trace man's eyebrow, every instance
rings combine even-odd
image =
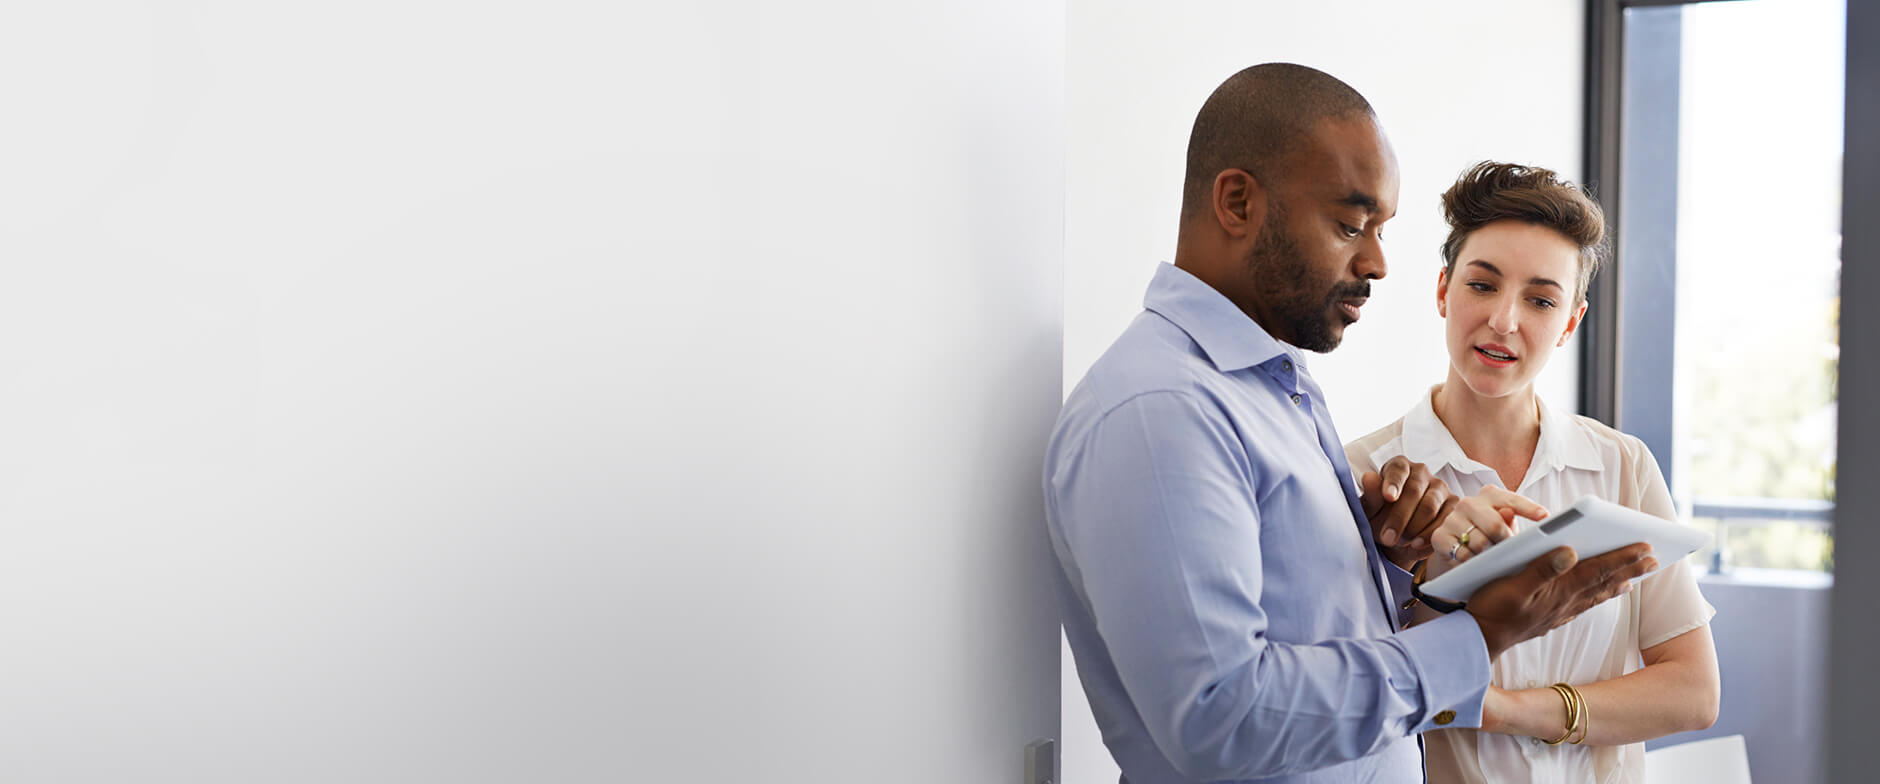
[[[1362,208],[1368,213],[1376,213],[1379,209],[1379,204],[1376,198],[1368,194],[1355,190],[1338,200],[1338,203]]]

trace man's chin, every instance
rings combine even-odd
[[[1328,322],[1324,331],[1320,334],[1315,336],[1306,344],[1300,347],[1317,353],[1328,353],[1338,348],[1342,341],[1346,326],[1341,319],[1336,319]]]

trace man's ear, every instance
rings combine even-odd
[[[1449,271],[1445,268],[1438,271],[1436,294],[1436,299],[1439,316],[1447,318],[1447,306],[1446,297],[1449,280]]]
[[[1211,203],[1216,220],[1226,234],[1235,239],[1256,238],[1259,229],[1264,223],[1267,206],[1267,191],[1251,173],[1238,169],[1227,169],[1218,173],[1213,183]]]
[[[1557,347],[1564,346],[1568,340],[1582,322],[1588,306],[1587,302],[1582,300],[1579,305],[1574,314],[1570,319],[1565,330],[1557,343]]]

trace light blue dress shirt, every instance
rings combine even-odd
[[[1164,263],[1153,278],[1142,313],[1095,364],[1065,402],[1048,448],[1045,469],[1048,526],[1060,569],[1056,573],[1066,634],[1103,738],[1130,784],[1166,784],[1251,779],[1286,782],[1420,782],[1424,777],[1416,733],[1437,727],[1439,713],[1454,711],[1447,727],[1477,727],[1490,672],[1484,641],[1474,620],[1461,612],[1400,632],[1396,595],[1407,591],[1407,576],[1376,553],[1342,446],[1299,350],[1275,340],[1216,290],[1184,271]]]

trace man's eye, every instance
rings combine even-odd
[[[1341,223],[1340,226],[1346,237],[1350,238],[1354,238],[1358,236],[1362,233],[1360,229]]]

